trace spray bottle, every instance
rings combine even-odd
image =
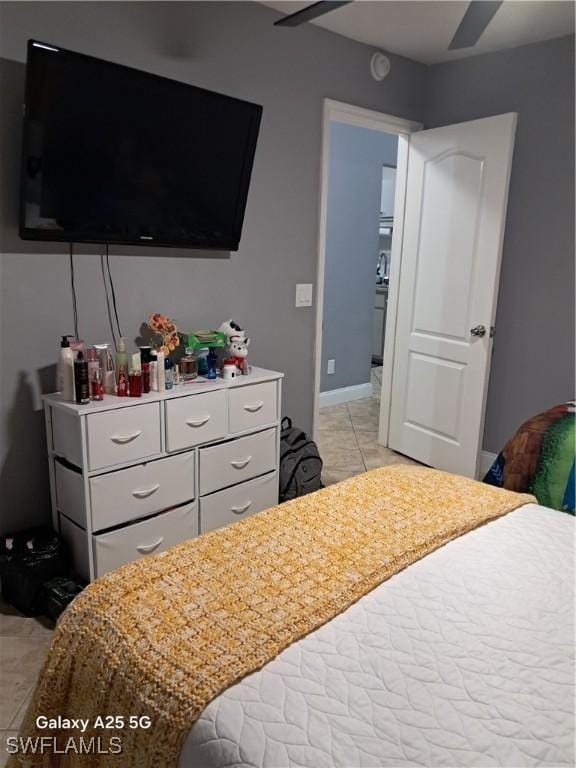
[[[62,335],[61,346],[57,366],[57,387],[62,399],[69,402],[75,402],[74,366],[74,353],[70,346],[68,338],[75,338],[71,335]]]
[[[126,337],[119,337],[116,358],[116,384],[118,385],[120,376],[120,372],[123,368],[125,376],[128,369],[128,356],[126,350]]]

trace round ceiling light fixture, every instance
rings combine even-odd
[[[373,53],[370,63],[370,69],[372,77],[377,81],[381,81],[385,79],[391,70],[391,64],[389,58],[384,54],[380,52]]]

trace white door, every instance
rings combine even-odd
[[[492,343],[490,327],[494,325],[510,172],[517,115],[508,114],[416,133],[411,137],[408,159],[405,213],[391,400],[389,447],[433,467],[472,477],[476,475],[481,446]]]

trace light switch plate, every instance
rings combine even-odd
[[[296,284],[296,290],[295,307],[312,307],[313,288],[313,284]]]
[[[335,373],[335,359],[329,359],[327,362],[327,374],[330,375]]]

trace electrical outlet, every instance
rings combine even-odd
[[[296,288],[295,307],[308,307],[312,306],[313,284],[296,284]]]
[[[335,359],[329,359],[327,363],[327,373],[328,375],[336,373],[335,372]]]

